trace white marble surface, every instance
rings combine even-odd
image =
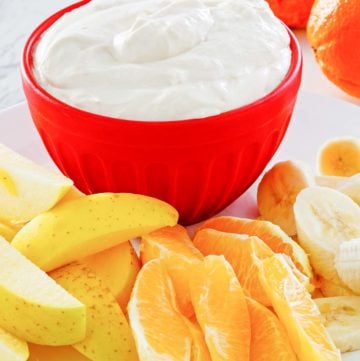
[[[27,38],[35,27],[43,20],[56,11],[74,2],[73,0],[0,0],[0,95],[0,109],[13,105],[24,100],[24,96],[21,85],[20,76],[20,65],[22,50]]]
[[[27,38],[33,29],[45,18],[57,10],[74,2],[74,0],[0,0],[0,109],[8,107],[24,100],[20,79],[20,65],[22,49]],[[304,55],[304,67],[302,89],[321,94],[335,97],[360,105],[360,99],[356,99],[347,95],[327,80],[320,70],[314,59],[313,55],[306,39],[304,31],[297,31],[296,33],[302,46]]]

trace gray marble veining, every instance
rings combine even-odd
[[[22,50],[26,40],[33,29],[44,19],[59,9],[64,7],[74,2],[74,0],[0,0],[0,95],[0,109],[16,104],[24,99],[20,77],[20,66]]]

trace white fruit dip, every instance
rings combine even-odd
[[[64,15],[45,32],[36,48],[34,56],[34,73],[39,84],[51,94],[66,103],[90,112],[124,119],[143,120],[180,120],[210,116],[234,109],[259,99],[277,87],[287,74],[291,60],[290,39],[286,29],[272,13],[266,1],[262,0],[94,0]]]

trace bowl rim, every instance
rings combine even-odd
[[[174,120],[146,120],[118,118],[91,112],[71,105],[59,99],[52,95],[38,83],[35,77],[33,69],[33,54],[38,43],[44,32],[63,15],[73,10],[90,2],[92,0],[82,0],[63,8],[51,15],[43,21],[32,31],[25,44],[22,55],[21,70],[21,75],[23,82],[28,84],[37,95],[49,102],[63,109],[78,115],[77,122],[86,116],[86,122],[105,123],[114,122],[132,124],[152,125],[157,126],[161,124],[190,124],[196,122],[197,124],[211,122],[218,120],[224,121],[226,119],[232,118],[239,113],[246,113],[251,109],[262,105],[267,102],[275,99],[291,85],[301,73],[302,65],[303,61],[301,47],[294,33],[283,23],[290,37],[290,46],[292,55],[289,69],[285,77],[271,92],[252,102],[236,108],[218,114],[205,117]]]

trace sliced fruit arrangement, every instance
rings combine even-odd
[[[138,237],[162,227],[176,225],[178,218],[177,211],[169,205],[156,199],[135,194],[109,193],[87,196],[78,191],[66,177],[41,168],[4,147],[0,146],[0,209],[0,232],[5,238],[0,237],[0,357],[2,361],[32,360],[37,361],[73,360],[110,361],[137,361],[138,357],[132,333],[124,314],[141,262],[128,240]]]
[[[319,180],[301,162],[282,162],[267,173],[259,186],[258,199],[262,220],[255,220],[226,216],[213,218],[199,225],[192,240],[186,229],[177,224],[178,214],[172,206],[153,198],[139,195],[106,193],[87,196],[76,190],[70,181],[67,191],[50,206],[26,216],[21,215],[28,199],[23,193],[16,194],[21,216],[0,217],[0,232],[6,239],[0,238],[0,361],[173,361],[228,361],[235,360],[264,361],[274,354],[277,361],[323,361],[340,360],[340,351],[360,349],[358,337],[355,333],[359,316],[359,271],[358,246],[360,235],[360,207],[341,189],[350,177],[328,181],[334,188],[314,186]],[[15,163],[14,168],[6,168],[6,176],[16,180],[21,163]],[[129,240],[140,237],[140,260]],[[336,337],[337,320],[342,321],[341,336]],[[10,194],[13,190],[12,182],[1,185]],[[315,287],[316,302],[310,297]]]
[[[317,156],[317,168],[320,174],[314,176],[317,187],[310,182],[307,186],[303,181],[304,177],[301,172],[295,173],[293,168],[285,167],[286,162],[278,163],[266,174],[260,183],[258,195],[260,194],[259,210],[261,214],[262,204],[272,203],[276,199],[282,200],[279,195],[281,189],[283,199],[290,199],[294,192],[294,188],[300,184],[304,186],[293,199],[291,207],[294,215],[297,235],[293,237],[306,252],[309,256],[311,264],[315,272],[314,284],[317,288],[313,294],[320,309],[324,321],[337,347],[344,352],[360,349],[353,330],[358,328],[360,290],[360,139],[352,137],[343,137],[329,140],[321,147]],[[273,216],[272,221],[286,229],[288,219],[278,220]],[[280,173],[278,169],[283,169],[281,188],[275,176]],[[266,214],[262,214],[262,218],[266,218]],[[286,213],[284,208],[284,218]]]

